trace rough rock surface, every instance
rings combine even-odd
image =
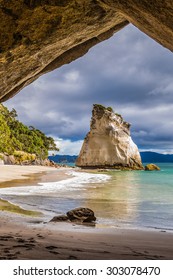
[[[106,108],[102,105],[94,104],[92,113],[92,117],[90,127],[90,132],[86,136],[78,158],[77,157],[76,165],[80,167],[89,168],[102,168],[133,169],[143,169],[139,152],[137,147],[132,140],[130,136],[130,124],[124,121],[121,115],[114,113],[111,107]]]
[[[42,166],[46,166],[58,168],[61,167],[53,161],[48,159],[40,160],[42,159],[37,159],[35,154],[30,154],[26,152],[22,151],[16,151],[19,152],[15,155],[9,155],[6,153],[0,153],[0,165],[4,164],[7,165],[33,165]]]
[[[0,159],[2,160],[2,164],[12,165],[15,164],[16,161],[14,156],[12,155],[11,155],[0,153]]]
[[[173,7],[172,0],[157,0],[153,1],[143,0],[46,0],[12,0],[8,1],[4,0],[0,0],[0,78],[1,82],[0,101],[5,101],[14,95],[20,90],[43,74],[70,62],[79,57],[84,55],[91,47],[108,38],[125,26],[130,22],[154,39],[167,48],[173,51]]]
[[[65,215],[58,215],[60,216],[55,216],[49,221],[52,222],[61,222],[69,220],[67,216]]]
[[[82,207],[81,207],[70,210],[65,214],[67,215],[61,215],[53,217],[54,218],[49,221],[52,222],[58,222],[69,221],[74,222],[87,223],[91,223],[97,220],[96,219],[96,218],[93,211],[91,209]]]
[[[160,169],[157,165],[150,163],[152,164],[148,164],[145,166],[145,170],[148,171],[159,171]]]
[[[66,213],[70,221],[75,221],[86,222],[90,222],[88,223],[95,221],[96,219],[96,218],[93,211],[92,210],[88,208],[84,208],[80,207],[81,208],[72,209],[74,210],[69,211]]]

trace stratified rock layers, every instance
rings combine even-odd
[[[0,79],[1,83],[0,88],[0,101],[4,101],[10,98],[26,86],[43,74],[53,70],[82,56],[93,46],[110,37],[130,22],[136,26],[142,31],[167,48],[173,51],[173,7],[172,0],[157,0],[153,1],[143,0],[46,0],[12,0],[8,1],[4,0],[0,0]]]
[[[90,131],[85,137],[83,145],[76,163],[77,166],[85,168],[102,168],[133,169],[143,169],[140,155],[138,149],[136,145],[132,140],[130,134],[130,124],[124,121],[121,115],[114,113],[110,107],[106,108],[101,105],[95,104],[93,107],[91,122],[90,127]]]

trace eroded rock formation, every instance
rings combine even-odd
[[[167,48],[173,51],[173,13],[172,0],[157,0],[153,1],[143,0],[46,0],[12,0],[8,1],[4,0],[0,0],[0,79],[1,83],[0,88],[0,101],[4,101],[16,94],[20,90],[43,74],[70,62],[79,57],[84,55],[92,46],[110,37],[130,22],[154,39]]]
[[[90,127],[90,132],[86,136],[78,158],[77,157],[76,165],[80,167],[87,168],[105,168],[128,169],[143,169],[139,152],[137,147],[130,137],[130,124],[124,121],[121,115],[114,113],[111,107],[106,108],[101,105],[95,104],[93,107],[91,122]]]
[[[88,223],[92,223],[96,221],[96,218],[94,213],[93,210],[92,210],[88,208],[80,207],[71,210],[66,213],[66,215],[61,215],[53,217],[54,218],[49,221],[52,222],[58,222],[69,221],[73,222]]]
[[[154,164],[150,163],[152,164],[147,164],[145,167],[145,171],[159,171],[160,170],[160,166],[159,168],[156,164]]]

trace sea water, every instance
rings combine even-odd
[[[112,170],[105,172],[91,173],[87,172],[66,171],[71,176],[64,180],[57,182],[53,182],[41,183],[36,186],[10,187],[11,188],[0,189],[0,197],[30,210],[38,210],[42,212],[46,220],[51,219],[54,215],[63,214],[72,209],[78,207],[86,207],[90,208],[94,211],[97,218],[97,227],[120,228],[137,228],[169,230],[173,231],[173,163],[159,164],[161,171],[120,171]]]

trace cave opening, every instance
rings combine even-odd
[[[122,114],[125,120],[132,124],[131,135],[141,151],[148,150],[171,153],[173,152],[172,141],[173,143],[172,127],[173,97],[172,93],[173,89],[172,77],[173,73],[172,65],[173,59],[171,52],[155,42],[132,25],[129,25],[109,39],[102,42],[89,50],[86,55],[43,76],[25,88],[17,95],[3,104],[10,108],[15,108],[19,114],[19,119],[28,125],[33,125],[44,131],[48,135],[54,136],[61,149],[60,153],[77,154],[81,146],[84,137],[89,128],[92,106],[95,103],[111,106],[118,113]]]

